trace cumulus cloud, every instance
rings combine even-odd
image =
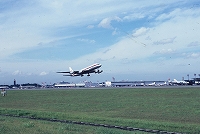
[[[44,76],[48,74],[48,73],[44,71],[39,74],[40,76]]]
[[[134,31],[133,32],[132,36],[135,37],[136,37],[146,34],[148,32],[149,28],[142,27]]]
[[[192,54],[188,54],[187,57],[188,58],[190,58],[195,59],[200,58],[200,53],[190,53]]]
[[[111,24],[112,21],[122,21],[119,17],[115,16],[116,17],[105,18],[97,25],[100,27],[109,29],[113,29],[113,26]]]

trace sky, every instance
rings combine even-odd
[[[174,79],[181,80],[182,78],[187,79],[189,73],[189,78],[200,77],[200,37],[200,2],[197,0],[169,0],[165,1],[161,0],[125,0],[104,0],[98,1],[76,0],[33,0],[29,1],[25,0],[0,0],[0,84],[13,84],[14,78],[19,83],[53,83],[61,81],[77,82],[86,81],[100,82],[105,81],[112,81],[114,77],[115,81],[128,80],[163,80]],[[60,71],[68,71],[70,66],[74,70],[79,70],[94,63],[98,63],[102,64],[103,73],[99,74],[93,74],[89,77],[65,77],[55,72]]]

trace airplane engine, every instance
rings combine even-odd
[[[103,72],[103,70],[98,70],[94,72],[97,73],[98,73],[98,74]]]

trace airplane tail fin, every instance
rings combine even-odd
[[[69,69],[71,74],[74,72],[72,68],[70,66]]]

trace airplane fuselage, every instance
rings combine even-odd
[[[94,64],[85,68],[80,70],[80,73],[93,72],[95,72],[93,71],[101,67],[102,65],[98,63],[97,63],[95,64]]]

